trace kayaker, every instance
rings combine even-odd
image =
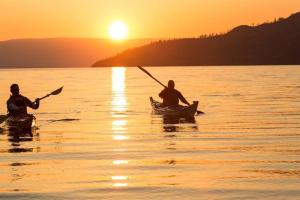
[[[11,95],[7,102],[7,106],[8,114],[11,116],[23,115],[27,115],[27,107],[29,107],[33,109],[38,109],[40,100],[38,99],[37,99],[33,102],[28,99],[28,98],[21,95],[20,92],[19,86],[16,84],[12,84],[10,88]]]
[[[163,106],[179,105],[179,100],[183,103],[189,105],[190,105],[189,103],[178,90],[175,89],[175,82],[173,80],[169,80],[168,83],[168,87],[167,87],[159,93],[159,98],[160,96],[163,100]]]

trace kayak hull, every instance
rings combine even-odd
[[[6,121],[6,125],[10,131],[18,131],[26,132],[31,131],[35,124],[35,117],[32,115],[23,115],[21,116],[9,116]]]
[[[161,105],[163,104],[159,102],[154,100],[151,96],[150,99],[150,101],[154,114],[162,115],[166,116],[183,117],[193,117],[197,111],[198,105],[198,101],[195,101],[189,106],[176,105],[168,106],[165,107]]]

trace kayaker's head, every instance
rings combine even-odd
[[[10,90],[12,94],[13,95],[19,95],[19,88],[18,84],[13,84],[10,86]]]
[[[173,89],[175,88],[175,82],[173,80],[169,80],[168,83],[168,88]]]

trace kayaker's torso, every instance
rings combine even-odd
[[[39,104],[34,103],[28,99],[28,98],[21,95],[11,95],[7,102],[7,109],[10,116],[13,116],[27,114],[27,107],[34,108],[32,109],[37,109],[39,106]]]
[[[179,103],[179,99],[183,98],[182,94],[178,91],[179,90],[169,88],[165,88],[165,89],[161,91],[159,95],[163,100],[163,106],[178,105]]]

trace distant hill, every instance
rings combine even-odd
[[[140,47],[127,50],[115,56],[96,62],[93,66],[134,66],[138,65],[151,66],[190,66],[213,65],[281,65],[279,64],[287,65],[300,64],[300,13],[296,13],[285,19],[281,18],[270,23],[266,23],[255,26],[248,26],[244,25],[237,27],[225,34],[206,36],[200,36],[199,38],[179,39],[163,41],[159,41],[146,45]]]
[[[139,39],[116,42],[104,39],[82,38],[48,38],[44,39],[20,39],[4,41],[0,41],[0,68],[29,67],[89,67],[96,59],[103,58],[114,55],[119,52],[123,51],[126,49],[150,43],[151,39]]]

